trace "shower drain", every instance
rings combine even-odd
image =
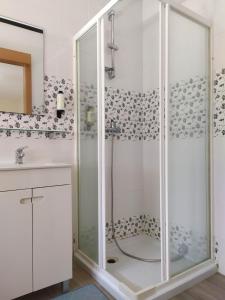
[[[116,257],[108,257],[107,259],[107,263],[112,264],[116,264],[114,263],[118,262],[119,259]]]

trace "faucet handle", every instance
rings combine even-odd
[[[27,148],[29,147],[27,146],[22,146],[24,147],[20,147],[16,149],[15,156],[16,160],[16,164],[23,164],[23,158],[25,155],[26,154],[22,151]]]
[[[24,147],[20,147],[16,149],[16,152],[23,152],[23,150],[28,148],[28,146],[22,146]]]

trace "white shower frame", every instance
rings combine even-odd
[[[77,62],[78,62],[76,45],[78,40],[93,27],[97,26],[97,92],[98,114],[98,222],[98,265],[79,249],[78,230],[78,194],[77,171],[75,171],[74,197],[75,201],[74,212],[74,230],[76,242],[75,252],[75,256],[78,260],[93,276],[102,285],[117,299],[166,299],[173,296],[215,273],[217,269],[214,259],[214,251],[213,238],[214,234],[213,223],[213,142],[212,138],[213,128],[212,112],[213,52],[213,29],[211,24],[205,19],[186,8],[180,5],[174,5],[165,0],[159,0],[160,10],[160,60],[159,64],[160,94],[160,194],[160,214],[161,236],[161,282],[156,285],[148,287],[138,292],[134,292],[129,286],[119,281],[106,270],[105,210],[106,212],[105,185],[105,130],[104,95],[105,80],[104,45],[104,16],[119,0],[112,0],[73,37],[74,84],[76,91],[78,82],[77,73]],[[168,104],[169,90],[168,86],[169,80],[168,58],[169,42],[168,38],[169,28],[169,10],[170,8],[208,28],[210,36],[209,54],[210,77],[211,75],[211,85],[209,89],[210,101],[209,123],[210,129],[209,149],[210,157],[209,184],[210,204],[211,258],[175,276],[171,277],[169,273],[169,267],[170,263],[169,256],[168,200],[168,172],[167,168],[168,162]],[[75,169],[79,168],[79,164],[77,144],[75,142]],[[77,108],[75,108],[75,116],[77,116]],[[75,129],[75,139],[78,137]],[[164,109],[166,113],[164,117]]]

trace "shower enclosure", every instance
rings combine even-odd
[[[211,179],[212,161],[212,134],[211,85],[212,59],[211,46],[212,32],[210,23],[184,7],[157,0],[111,0],[74,38],[74,68],[77,93],[77,146],[76,153],[77,169],[75,232],[76,256],[105,287],[118,299],[154,299],[166,293],[171,296],[189,284],[208,276],[216,270],[213,258],[212,223],[212,183]]]

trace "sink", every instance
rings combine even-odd
[[[71,164],[65,163],[49,162],[51,163],[45,162],[26,162],[22,164],[8,163],[0,163],[0,171],[21,170],[19,169],[37,169],[54,168],[60,168],[71,167]]]

